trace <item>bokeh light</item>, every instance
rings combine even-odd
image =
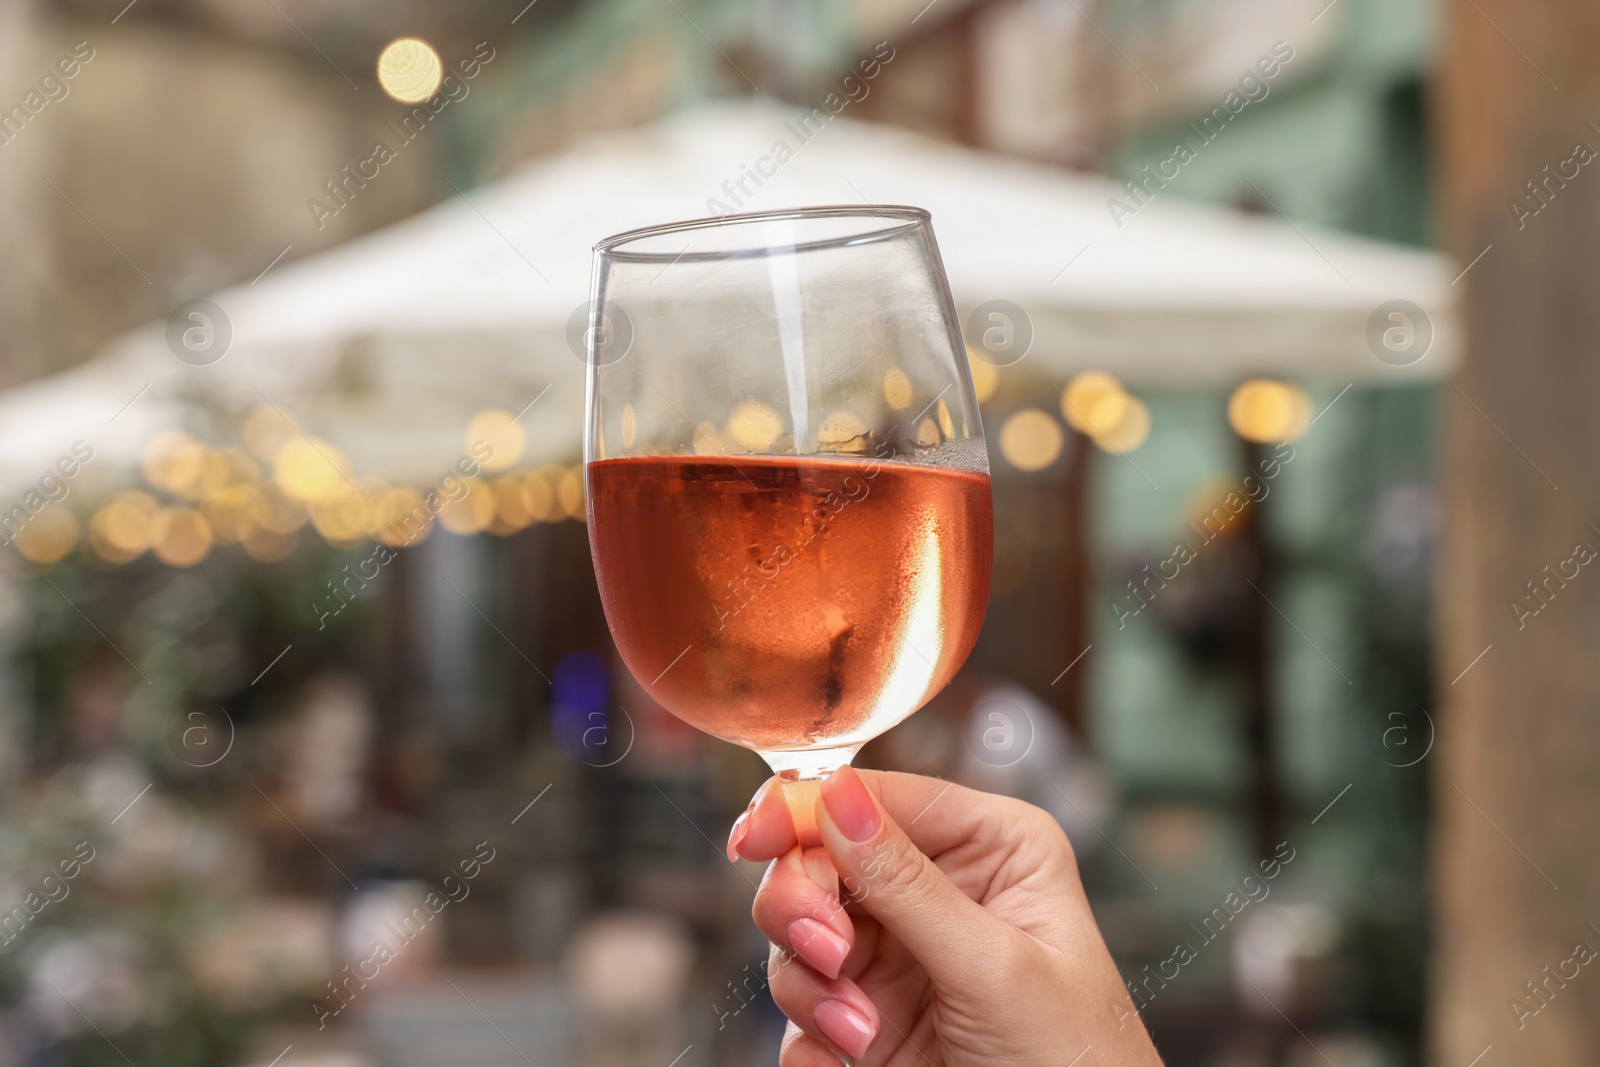
[[[200,562],[209,554],[214,542],[212,530],[204,515],[193,509],[185,507],[163,508],[152,520],[150,538],[153,552],[163,563],[175,567],[190,567]]]
[[[377,502],[384,488],[380,486],[372,488],[351,489],[309,506],[310,521],[320,535],[331,544],[342,547],[349,547],[361,542],[373,531]]]
[[[298,424],[293,416],[272,405],[260,405],[250,410],[241,427],[241,436],[250,454],[261,461],[270,463],[285,443],[298,435]]]
[[[380,85],[389,96],[401,102],[413,104],[423,102],[434,96],[442,82],[443,66],[440,56],[432,46],[417,38],[408,37],[395,40],[385,47],[380,54],[377,65],[377,75]]]
[[[1151,426],[1151,418],[1147,406],[1140,400],[1130,394],[1123,394],[1117,408],[1117,417],[1114,424],[1102,428],[1098,426],[1089,434],[1095,445],[1105,451],[1118,454],[1126,454],[1139,448],[1148,437]],[[1106,398],[1097,403],[1096,412],[1102,413],[1111,398]]]
[[[185,432],[180,430],[167,430],[156,434],[146,444],[141,456],[141,469],[147,481],[156,488],[191,499],[198,497],[197,486],[201,479],[207,456],[206,447]]]
[[[257,526],[257,514],[262,506],[262,491],[254,484],[239,484],[226,487],[208,496],[201,509],[210,524],[216,540],[224,545],[242,542]]]
[[[97,556],[109,563],[126,563],[143,554],[151,545],[154,519],[161,509],[159,503],[148,494],[138,491],[127,491],[114,496],[101,506],[90,521],[88,541]]]
[[[490,459],[479,461],[483,469],[493,472],[509,470],[521,459],[525,448],[525,434],[522,426],[509,411],[497,408],[481,411],[469,421],[464,437],[464,445],[474,459],[485,442],[493,450]]]
[[[277,562],[290,556],[297,546],[299,538],[296,532],[280,533],[265,529],[255,529],[241,543],[247,554],[258,562]]]
[[[555,503],[555,493],[549,482],[537,473],[522,473],[503,477],[494,483],[496,502],[496,525],[490,528],[496,533],[511,533],[548,518]]]
[[[497,499],[495,493],[480,481],[472,480],[465,483],[465,493],[457,499],[446,503],[437,516],[439,523],[452,533],[465,536],[481,532],[488,528],[496,514]]]
[[[1082,433],[1091,434],[1113,428],[1122,416],[1122,406],[1126,401],[1126,390],[1117,378],[1107,373],[1096,371],[1079,373],[1069,381],[1062,394],[1061,411],[1068,425]]]
[[[273,485],[263,490],[255,501],[251,517],[254,526],[267,533],[283,535],[295,533],[307,520],[307,512],[303,505],[287,497]]]
[[[374,534],[379,541],[391,547],[402,547],[426,540],[433,528],[434,520],[421,494],[412,488],[390,488],[380,494],[375,504],[373,520]]]
[[[289,498],[305,503],[329,501],[349,489],[348,462],[329,442],[297,435],[283,444],[273,461],[274,482]]]
[[[624,406],[620,419],[622,444],[625,449],[632,447],[637,437],[637,415],[633,405],[629,403]]]
[[[885,400],[890,408],[897,411],[910,407],[913,399],[913,389],[911,381],[904,371],[897,367],[886,373],[883,385]]]
[[[555,484],[555,496],[560,509],[567,517],[586,521],[586,488],[581,465],[562,471],[559,479]]]
[[[1297,386],[1269,379],[1253,379],[1243,383],[1235,389],[1228,403],[1228,419],[1235,432],[1247,440],[1259,443],[1283,442],[1297,439],[1308,430],[1312,417],[1312,406],[1309,396]]]
[[[967,353],[968,365],[976,399],[980,404],[985,403],[993,396],[999,385],[1000,373],[996,367],[985,359],[974,355],[972,349],[968,346]]]
[[[75,515],[64,506],[46,506],[16,532],[12,542],[19,554],[32,563],[48,566],[62,559],[76,547],[81,534],[80,525]]]
[[[1062,451],[1064,436],[1062,429],[1055,419],[1040,409],[1028,408],[1017,411],[1007,418],[1001,428],[999,443],[1002,454],[1011,465],[1019,470],[1031,472],[1044,469],[1056,461]]]
[[[768,405],[757,401],[741,401],[734,409],[727,426],[727,435],[740,447],[749,452],[759,452],[768,449],[783,431],[783,422],[778,413]]]
[[[867,434],[869,426],[861,416],[851,410],[840,410],[832,413],[823,420],[816,433],[817,441],[822,444],[833,445],[847,444]]]

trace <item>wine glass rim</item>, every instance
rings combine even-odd
[[[646,262],[729,258],[766,254],[769,248],[762,246],[742,249],[708,250],[689,253],[627,251],[624,246],[652,238],[679,232],[728,228],[762,222],[827,218],[859,218],[865,220],[896,220],[914,226],[925,226],[932,220],[927,209],[908,205],[868,204],[864,205],[826,205],[704,217],[642,227],[609,236],[594,244],[594,253],[614,258]],[[865,239],[881,239],[899,233],[904,227],[895,226],[833,236],[794,244],[793,249],[798,251],[860,243]]]

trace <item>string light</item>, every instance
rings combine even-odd
[[[1235,389],[1228,403],[1228,419],[1235,432],[1247,440],[1259,443],[1285,442],[1297,439],[1309,428],[1312,416],[1312,405],[1305,391],[1293,385],[1269,379],[1253,379],[1243,383]]]
[[[443,65],[437,50],[419,38],[407,37],[395,40],[385,47],[380,54],[377,65],[377,75],[380,85],[389,96],[403,103],[414,104],[430,100],[439,89],[443,75]]]
[[[1002,454],[1011,465],[1020,470],[1030,472],[1041,470],[1054,463],[1062,451],[1064,436],[1059,424],[1047,413],[1038,409],[1028,408],[1017,411],[1007,418],[1001,428],[999,444]]]

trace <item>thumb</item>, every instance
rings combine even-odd
[[[967,896],[934,862],[918,848],[869,791],[859,774],[845,765],[822,783],[816,811],[819,834],[849,894],[916,957],[934,982],[950,991],[984,981],[987,964],[997,958],[998,941],[1014,932]]]

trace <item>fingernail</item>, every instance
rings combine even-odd
[[[748,809],[740,815],[732,826],[726,848],[726,854],[729,861],[733,862],[739,860],[738,847],[749,831],[752,812]]]
[[[850,950],[850,944],[837,933],[816,920],[809,918],[801,918],[791,923],[786,930],[790,948],[807,963],[830,979],[836,979]]]
[[[814,1023],[830,1041],[854,1059],[864,1055],[877,1036],[877,1031],[860,1012],[840,1000],[825,1000],[814,1011]]]
[[[845,766],[836,771],[821,784],[821,795],[828,814],[846,837],[855,842],[866,842],[875,836],[880,826],[880,818],[875,804],[861,779],[851,767]]]

